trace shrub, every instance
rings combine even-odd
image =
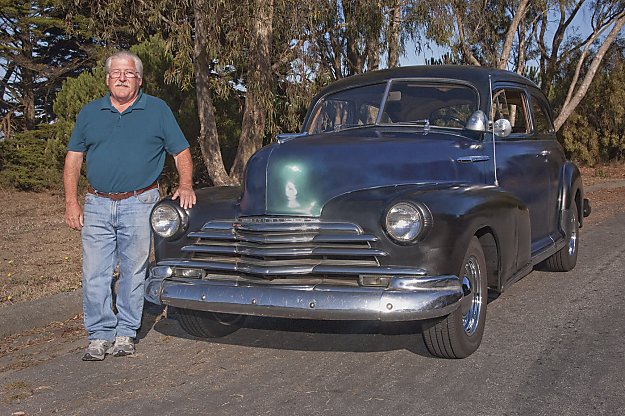
[[[45,189],[62,189],[62,171],[59,171],[58,167],[51,164],[46,150],[47,146],[46,137],[55,134],[56,125],[41,125],[38,129],[18,134],[10,139],[0,143],[0,187],[11,187],[25,191],[41,191]]]

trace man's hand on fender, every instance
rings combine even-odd
[[[184,209],[191,208],[196,202],[196,196],[192,186],[186,185],[180,185],[174,193],[172,197],[172,200],[180,199],[180,207]]]

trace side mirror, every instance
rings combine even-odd
[[[290,140],[301,137],[305,137],[309,134],[305,132],[301,133],[283,133],[276,135],[276,139],[278,143],[283,143]]]
[[[485,113],[481,110],[476,110],[470,117],[467,121],[465,125],[465,129],[468,130],[478,132],[487,132],[488,120]]]
[[[495,121],[493,127],[493,132],[496,136],[504,138],[510,135],[512,131],[512,127],[510,121],[506,119],[502,118]]]

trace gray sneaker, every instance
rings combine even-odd
[[[116,338],[114,347],[111,354],[115,357],[119,357],[134,354],[135,350],[134,342],[132,338],[128,336],[117,336]]]
[[[91,340],[82,358],[83,361],[101,361],[105,359],[106,354],[110,354],[114,345],[111,341],[99,339]]]

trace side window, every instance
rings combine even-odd
[[[524,91],[511,89],[499,89],[494,92],[493,99],[493,107],[491,110],[491,116],[493,120],[504,118],[509,120],[512,126],[512,134],[525,134],[529,133],[528,114],[526,103],[523,92]]]
[[[540,104],[541,102],[538,98],[532,95],[532,105],[534,126],[534,130],[536,134],[551,134],[555,131],[551,121],[547,114],[547,113],[543,106]]]

